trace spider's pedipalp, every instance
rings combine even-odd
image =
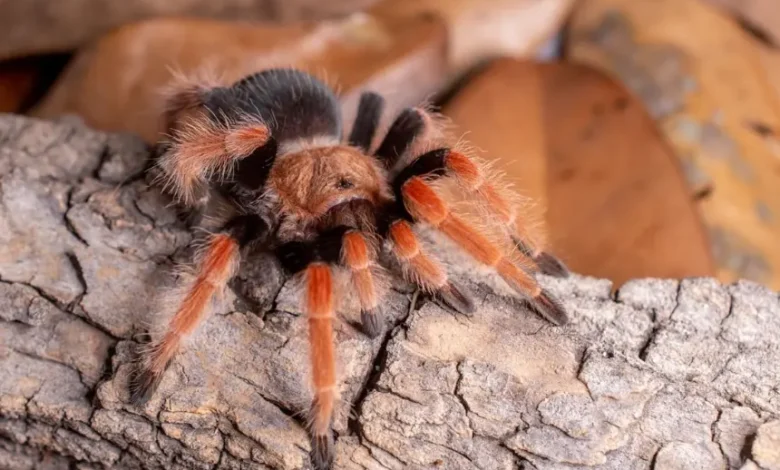
[[[558,302],[550,301],[550,294],[540,287],[536,280],[503,254],[500,248],[477,229],[470,226],[459,217],[452,213],[446,204],[429,184],[419,176],[412,176],[401,185],[400,193],[406,209],[414,219],[427,223],[444,234],[479,263],[491,267],[516,291],[530,300],[536,310],[541,311],[543,316],[558,324],[566,323],[566,314]]]
[[[372,338],[378,336],[382,329],[379,309],[382,293],[377,284],[376,246],[372,238],[359,230],[341,225],[320,233],[317,239],[311,242],[292,241],[280,246],[275,253],[288,272],[295,273],[304,269],[308,265],[315,262],[322,262],[345,267],[349,271],[350,281],[356,293],[361,312],[361,322],[365,333]]]
[[[329,433],[325,435],[314,435],[311,439],[311,448],[312,446],[311,458],[314,470],[330,470],[333,462],[334,454],[334,439],[332,433]]]
[[[377,310],[380,299],[372,272],[375,250],[368,238],[358,230],[342,225],[324,231],[313,241],[292,240],[278,247],[275,252],[285,269],[292,274],[302,273],[305,287],[303,309],[308,318],[313,396],[309,422],[312,442],[312,461],[318,469],[328,469],[333,457],[332,416],[338,396],[338,385],[336,379],[336,363],[333,328],[336,306],[332,266],[341,265],[348,269],[360,303],[362,321],[367,334],[374,336],[381,332]]]
[[[392,244],[392,251],[404,272],[406,278],[427,292],[439,298],[450,307],[463,314],[472,314],[475,309],[473,302],[462,290],[449,279],[445,269],[437,260],[424,252],[418,238],[407,221],[400,219],[389,223],[388,236]]]
[[[384,99],[381,95],[371,92],[366,92],[361,95],[355,120],[348,140],[350,145],[358,147],[365,152],[369,151],[384,108],[385,103]]]
[[[242,215],[229,220],[221,232],[209,236],[197,258],[194,280],[183,286],[183,298],[179,300],[174,314],[168,322],[161,337],[152,343],[137,366],[131,385],[131,401],[138,404],[146,400],[153,393],[170,362],[176,355],[183,340],[194,331],[204,318],[212,300],[221,294],[238,266],[241,246],[265,235],[269,227],[260,217],[252,215]]]

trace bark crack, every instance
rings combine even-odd
[[[685,294],[725,288],[706,278],[678,282],[674,306],[672,286],[666,282],[662,296],[656,293],[659,280],[636,281],[631,288],[636,316],[624,315],[627,308],[605,294],[601,281],[573,275],[569,280],[540,279],[572,310],[575,321],[562,328],[547,325],[531,328],[510,314],[519,304],[475,285],[479,309],[467,322],[432,303],[424,315],[415,315],[420,298],[393,290],[391,309],[400,313],[379,340],[349,337],[357,346],[344,364],[353,412],[336,444],[344,469],[438,465],[444,468],[503,468],[514,464],[554,468],[562,462],[579,461],[615,444],[596,436],[573,439],[599,415],[612,439],[646,437],[655,449],[649,465],[656,467],[659,450],[669,443],[711,439],[723,450],[735,448],[725,433],[717,433],[724,411],[739,404],[753,410],[764,421],[779,417],[780,390],[771,382],[774,367],[780,367],[777,340],[769,338],[753,344],[746,334],[737,347],[726,341],[722,330],[748,324],[751,310],[780,312],[780,299],[752,298],[728,287],[730,304],[718,334],[707,336],[711,348],[690,348],[657,335],[695,320],[697,311],[712,309],[712,302]],[[35,202],[49,197],[47,183],[66,193],[66,213],[41,214],[60,238],[36,255],[57,269],[73,270],[77,279],[69,291],[82,291],[66,304],[56,298],[57,273],[12,274],[29,282],[0,280],[3,284],[29,287],[33,298],[0,299],[0,307],[27,320],[0,321],[0,339],[21,332],[35,338],[23,353],[0,354],[0,468],[8,467],[4,448],[37,458],[45,451],[62,467],[90,465],[121,469],[134,467],[236,468],[254,465],[281,470],[307,468],[307,442],[300,433],[305,424],[288,393],[301,385],[303,342],[290,340],[302,330],[279,313],[284,282],[273,288],[257,283],[263,268],[247,275],[247,290],[264,302],[265,326],[283,338],[257,345],[257,323],[219,314],[203,325],[207,330],[165,376],[160,391],[144,409],[127,404],[127,371],[132,365],[134,340],[115,337],[98,323],[118,301],[98,298],[103,291],[132,306],[147,293],[123,289],[135,282],[136,271],[123,269],[125,263],[141,261],[163,265],[179,258],[169,253],[146,256],[148,241],[124,228],[141,226],[169,238],[167,218],[138,200],[144,192],[131,190],[118,199],[106,198],[77,207],[89,212],[82,220],[74,209],[110,162],[112,179],[121,179],[127,149],[95,144],[95,132],[15,117],[0,117],[0,142],[7,142],[14,171],[4,168],[3,182],[29,188]],[[105,254],[101,237],[128,236],[119,240],[128,253],[143,252],[145,257],[121,258],[121,264],[96,267],[101,274],[93,275],[92,253]],[[646,466],[650,448],[626,445],[604,452],[607,466]],[[51,322],[37,323],[35,301],[42,298],[71,318],[56,325],[56,339]],[[13,145],[16,138],[33,139],[40,124],[42,136],[57,135],[56,143]],[[180,441],[161,432],[161,417],[181,427]],[[81,151],[87,163],[82,175],[73,175],[72,152]],[[702,366],[715,377],[704,384],[696,374],[674,374]],[[11,243],[24,244],[35,229],[10,234]],[[539,402],[554,395],[555,399],[545,410],[546,422],[540,422]],[[458,266],[452,273],[453,281],[471,284],[466,273]],[[671,307],[671,320],[644,304]],[[6,193],[0,224],[13,207]],[[703,400],[710,404],[704,412],[689,404]],[[502,386],[505,375],[517,381],[518,387]],[[742,450],[749,457],[755,444],[748,439]],[[93,358],[86,369],[72,359]],[[56,426],[43,421],[49,415],[60,418]],[[761,370],[743,366],[745,361],[762,364]],[[486,364],[474,377],[470,365]],[[622,345],[620,334],[632,339],[629,346]],[[53,348],[61,348],[54,357],[45,355]],[[82,305],[89,294],[90,313]],[[721,316],[725,297],[716,305]],[[510,413],[502,403],[517,405]],[[695,445],[672,450],[701,449]],[[64,142],[68,152],[57,153]]]
[[[387,347],[397,331],[406,320],[417,308],[417,302],[419,297],[420,291],[416,290],[410,300],[409,307],[404,315],[395,322],[392,327],[388,329],[376,355],[371,365],[371,371],[365,379],[352,405],[354,412],[348,423],[348,429],[360,439],[363,438],[362,426],[360,423],[359,417],[362,413],[363,404],[370,391],[376,388],[378,382],[381,375],[385,370],[387,359]]]

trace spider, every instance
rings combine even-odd
[[[258,249],[274,254],[286,272],[300,280],[302,305],[308,322],[312,391],[309,425],[312,464],[318,469],[330,468],[333,457],[332,415],[339,396],[332,323],[338,308],[335,285],[339,277],[349,284],[360,307],[361,327],[366,334],[374,338],[382,332],[380,279],[393,270],[377,255],[385,249],[404,278],[457,312],[472,313],[475,307],[468,293],[450,278],[444,264],[428,251],[418,231],[424,227],[447,238],[465,256],[499,276],[524,299],[533,310],[555,324],[566,324],[567,316],[560,303],[534,279],[534,272],[567,277],[568,269],[525,230],[519,209],[484,165],[460,151],[434,141],[438,124],[435,114],[423,108],[406,108],[393,119],[383,138],[373,145],[386,102],[381,95],[368,91],[361,94],[354,124],[348,136],[343,136],[341,108],[334,91],[312,74],[292,68],[273,68],[253,74],[227,86],[195,84],[180,87],[168,100],[167,133],[152,166],[159,176],[157,180],[186,210],[203,215],[201,225],[206,234],[196,255],[191,278],[181,282],[182,294],[162,332],[143,354],[131,385],[131,401],[139,405],[149,398],[186,337],[192,333],[208,312],[212,299],[223,292],[247,250]],[[449,200],[444,183],[452,183],[469,207],[480,207],[478,224]]]

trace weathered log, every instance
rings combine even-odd
[[[223,305],[199,329],[166,374],[159,390],[142,409],[128,405],[127,379],[134,350],[142,337],[158,296],[173,280],[169,270],[177,259],[187,259],[190,236],[185,221],[156,189],[148,187],[141,173],[148,149],[135,137],[100,133],[72,121],[44,121],[8,115],[0,118],[0,468],[141,468],[290,469],[309,468],[307,438],[302,418],[309,402],[305,324],[292,289],[273,261],[258,254],[244,264]],[[412,290],[397,282],[386,303],[388,323],[385,335],[371,341],[351,325],[356,311],[347,307],[337,333],[344,399],[337,412],[337,469],[431,468],[454,469],[661,469],[778,468],[780,427],[780,300],[777,293],[747,280],[724,286],[712,279],[632,280],[612,294],[610,282],[574,275],[569,279],[541,279],[565,302],[573,321],[563,328],[550,325],[493,287],[493,282],[478,283],[457,273],[473,289],[480,309],[471,317],[454,314],[425,299],[412,302]]]

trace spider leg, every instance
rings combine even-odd
[[[521,222],[518,218],[517,208],[504,198],[493,184],[489,182],[484,173],[476,163],[464,154],[445,148],[441,148],[423,154],[403,170],[396,179],[396,189],[411,177],[418,176],[428,176],[439,177],[447,175],[455,177],[459,183],[465,190],[478,195],[485,201],[488,209],[497,216],[506,227],[515,246],[523,256],[531,259],[536,267],[543,273],[560,277],[568,276],[569,272],[564,263],[554,256],[540,248],[541,244]]]
[[[261,166],[269,169],[276,151],[269,156],[269,152],[261,151],[272,141],[270,130],[258,117],[246,116],[231,121],[220,119],[207,111],[204,101],[210,91],[193,86],[181,90],[170,97],[170,109],[166,115],[171,132],[170,141],[166,143],[164,153],[158,157],[156,163],[161,170],[162,185],[187,204],[193,203],[208,181],[213,178],[223,181],[237,172],[240,179],[251,174],[253,180],[258,177],[251,171],[236,171],[237,163],[246,167],[248,159],[256,167],[261,160]]]
[[[535,279],[504,255],[501,249],[476,228],[470,226],[459,217],[451,212],[447,205],[430,185],[421,176],[411,176],[397,188],[405,208],[415,220],[424,222],[436,228],[454,242],[479,263],[491,267],[515,290],[528,298],[535,311],[556,325],[566,324],[567,320],[566,313],[558,301],[538,284]]]
[[[330,266],[322,262],[314,262],[307,267],[305,273],[306,284],[305,299],[305,307],[308,317],[311,367],[314,392],[310,421],[312,440],[312,458],[316,469],[328,469],[333,456],[333,437],[331,428],[333,412],[338,395],[338,389],[336,381],[336,362],[332,323],[335,313],[334,309],[333,280]]]
[[[239,264],[241,246],[267,232],[267,225],[257,216],[238,216],[227,223],[220,232],[210,235],[204,249],[198,257],[195,278],[187,287],[184,295],[160,339],[153,343],[142,359],[131,382],[131,401],[136,404],[146,401],[158,386],[163,374],[178,351],[183,340],[194,331],[206,315],[211,300],[222,292]]]
[[[416,108],[407,108],[398,115],[391,125],[387,133],[374,154],[385,163],[386,168],[391,168],[396,164],[400,157],[406,153],[418,137],[423,135],[429,127],[430,118],[427,113],[420,109]]]
[[[445,269],[437,259],[425,253],[409,222],[402,219],[398,219],[391,222],[388,229],[388,237],[392,244],[392,251],[402,268],[406,278],[418,286],[424,291],[439,298],[454,310],[466,314],[473,313],[475,308],[472,300],[461,291],[463,290],[450,280]]]
[[[335,305],[332,266],[340,261],[343,239],[347,229],[341,227],[322,234],[314,242],[290,241],[277,248],[276,254],[285,269],[292,274],[302,274],[304,282],[303,301],[303,310],[308,318],[310,350],[309,354],[311,367],[313,395],[309,421],[312,448],[311,456],[315,469],[329,469],[333,456],[332,418],[338,394],[338,388],[336,380],[336,360],[332,322],[335,316]]]
[[[384,99],[381,95],[371,92],[366,92],[361,95],[354,124],[349,137],[349,144],[360,148],[365,152],[369,152],[385,103]]]
[[[163,101],[163,113],[162,113],[164,128],[166,133],[174,131],[187,114],[195,111],[203,105],[209,94],[213,90],[218,87],[204,82],[182,77],[182,79],[175,81],[169,88]]]
[[[356,290],[361,309],[361,324],[365,333],[373,338],[382,333],[381,320],[378,310],[380,300],[371,266],[375,263],[376,256],[375,249],[360,231],[349,231],[344,234],[342,241],[342,264],[350,270],[352,284]]]
[[[504,198],[498,191],[494,185],[488,182],[478,165],[466,155],[453,151],[449,151],[446,160],[447,167],[467,189],[482,196],[492,210],[509,229],[513,242],[522,253],[533,260],[543,273],[560,277],[567,277],[570,273],[562,261],[548,252],[542,250],[541,245],[518,219],[517,208]]]
[[[312,443],[312,459],[316,469],[326,469],[332,460],[333,440],[331,428],[333,412],[338,395],[338,386],[336,378],[336,361],[332,323],[335,316],[336,302],[334,295],[333,266],[342,266],[348,269],[361,306],[361,320],[366,331],[371,336],[376,336],[381,330],[377,311],[380,301],[372,271],[375,260],[376,248],[371,238],[366,233],[348,226],[341,225],[323,232],[313,241],[290,241],[277,248],[276,254],[285,269],[292,274],[302,273],[304,282],[303,309],[307,316],[309,327],[310,355],[313,391],[314,397],[310,414],[310,428]]]

